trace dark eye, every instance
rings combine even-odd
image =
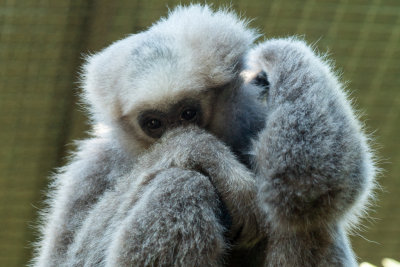
[[[144,110],[138,115],[137,120],[138,123],[144,133],[150,137],[155,139],[160,138],[163,134],[166,128],[167,124],[166,122],[168,121],[165,113],[162,112],[157,110]]]
[[[160,128],[162,125],[161,121],[157,119],[151,118],[152,119],[148,119],[145,123],[146,127],[151,130],[155,130]]]
[[[194,109],[185,109],[181,114],[181,119],[188,121],[193,120],[195,119],[197,115],[197,111]]]

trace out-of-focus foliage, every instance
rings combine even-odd
[[[35,237],[31,226],[37,218],[38,207],[42,206],[43,191],[54,168],[63,165],[73,139],[84,137],[87,129],[85,117],[77,104],[77,76],[82,60],[82,54],[97,51],[108,44],[129,34],[143,30],[167,12],[167,6],[172,7],[183,1],[100,0],[96,1],[78,0],[2,0],[0,4],[0,266],[23,266],[31,256],[31,243]],[[384,190],[377,191],[377,204],[369,220],[364,221],[364,231],[351,241],[360,260],[376,264],[384,257],[398,258],[400,250],[400,144],[399,140],[400,120],[400,0],[231,0],[231,7],[248,18],[256,18],[250,23],[268,36],[302,35],[322,51],[328,51],[342,75],[343,81],[347,81],[356,105],[362,113],[369,131],[374,133],[381,160],[381,165],[385,170],[380,180]],[[217,1],[213,6],[218,7],[222,3]]]

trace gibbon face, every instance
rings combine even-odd
[[[165,112],[160,110],[154,109],[145,110],[141,112],[137,119],[142,131],[150,137],[153,138],[160,138],[164,132],[171,128],[178,126],[182,126],[190,124],[202,125],[203,120],[202,115],[202,109],[201,105],[197,99],[183,99],[177,103],[173,105]]]
[[[211,130],[215,116],[213,115],[217,108],[221,92],[219,87],[218,89],[213,88],[197,91],[178,92],[162,99],[153,102],[149,100],[137,104],[131,112],[121,117],[120,123],[125,134],[131,136],[141,144],[147,147],[155,142],[168,131],[174,128],[195,125],[200,128]]]
[[[248,147],[250,140],[264,125],[263,113],[256,100],[259,89],[243,90],[244,82],[240,76],[245,64],[245,57],[257,35],[254,31],[247,29],[244,24],[229,12],[220,17],[214,17],[211,13],[207,15],[209,19],[201,24],[193,22],[193,18],[175,13],[176,19],[171,17],[168,23],[155,24],[148,31],[134,35],[116,42],[102,51],[88,58],[84,68],[83,82],[84,86],[84,99],[90,106],[92,122],[104,125],[109,128],[114,139],[121,143],[121,147],[135,154],[141,153],[160,138],[168,131],[173,128],[190,125],[195,125],[208,131],[223,141],[235,151],[243,151]],[[222,25],[216,29],[215,24]]]
[[[265,110],[264,105],[257,97],[262,87],[257,87],[237,79],[221,86],[212,87],[205,90],[205,84],[202,89],[196,90],[188,90],[176,91],[169,95],[165,95],[161,98],[157,97],[145,100],[135,105],[128,114],[121,117],[120,124],[127,141],[126,145],[134,144],[141,149],[146,149],[157,141],[167,132],[177,127],[196,126],[206,130],[214,135],[229,146],[243,163],[248,163],[248,156],[245,155],[253,137],[264,127],[264,123],[263,119]]]

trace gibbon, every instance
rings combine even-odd
[[[248,23],[227,10],[214,11],[203,5],[178,6],[146,31],[128,37],[89,57],[84,67],[83,82],[83,99],[87,103],[93,128],[92,137],[82,141],[70,161],[54,178],[48,200],[49,208],[44,212],[42,233],[32,265],[39,266],[358,266],[346,234],[362,212],[371,194],[375,173],[373,156],[360,123],[330,65],[301,40],[294,38],[270,39],[255,45],[258,33],[248,27]]]

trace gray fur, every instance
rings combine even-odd
[[[354,207],[360,208],[371,188],[374,171],[372,157],[359,123],[353,113],[340,85],[327,64],[322,61],[304,42],[293,39],[268,40],[258,46],[251,57],[256,58],[260,67],[268,73],[270,88],[268,99],[268,116],[265,127],[254,144],[254,159],[260,202],[266,212],[271,229],[270,236],[274,249],[268,249],[267,260],[272,266],[281,265],[302,265],[306,264],[324,266],[330,265],[351,266],[356,264],[350,249],[343,249],[347,243],[346,232],[349,223],[353,223],[360,210],[355,211]],[[304,254],[304,247],[315,248],[313,253]],[[299,259],[285,256],[290,254],[299,255]],[[325,256],[330,255],[336,259],[330,259]],[[279,261],[276,254],[283,256]],[[338,247],[332,252],[332,246]],[[312,238],[306,233],[312,233]]]
[[[88,104],[94,127],[93,138],[81,142],[77,152],[55,178],[49,200],[49,209],[44,215],[43,237],[39,243],[33,265],[44,266],[357,266],[356,261],[346,234],[362,212],[372,189],[375,168],[366,138],[345,94],[329,65],[302,41],[293,38],[268,40],[253,48],[257,33],[246,28],[246,23],[227,11],[212,12],[208,7],[193,5],[178,8],[147,31],[119,41],[88,59],[83,80],[84,98]],[[200,125],[178,126],[164,133],[160,139],[151,138],[142,131],[137,122],[140,112],[147,109],[165,112],[188,96],[201,102],[203,119]],[[267,73],[269,88],[255,85],[251,80],[260,71]],[[265,104],[259,97],[261,92],[267,92]]]

